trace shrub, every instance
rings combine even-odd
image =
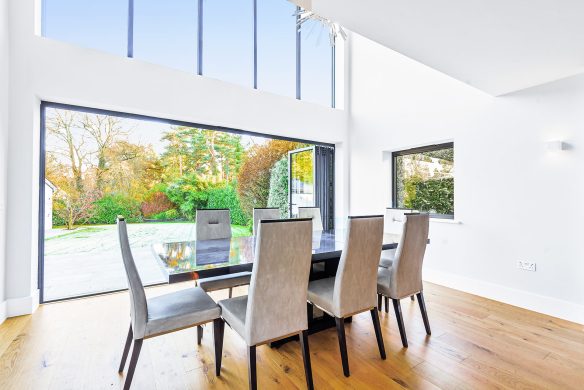
[[[246,226],[250,220],[250,217],[246,214],[242,210],[238,195],[234,186],[230,184],[208,189],[208,199],[207,208],[226,208],[230,210],[232,224]]]
[[[177,210],[173,209],[169,210],[167,210],[150,216],[151,219],[158,220],[171,220],[178,219],[180,215],[179,214]]]
[[[168,197],[174,204],[179,205],[179,213],[185,218],[189,220],[194,220],[197,208],[205,208],[208,201],[208,184],[198,179],[193,173],[180,178],[175,182],[169,185],[166,189],[166,194]]]
[[[443,178],[441,179],[419,180],[407,180],[407,183],[404,183],[406,188],[412,188],[412,190],[408,191],[409,195],[405,201],[405,207],[416,209],[422,211],[427,211],[439,214],[453,214],[454,196],[454,178]]]
[[[118,215],[123,215],[128,222],[141,222],[142,218],[140,210],[140,203],[132,198],[119,194],[110,194],[104,196],[93,203],[93,211],[92,216],[87,220],[91,224],[114,224]]]
[[[144,217],[150,217],[156,214],[162,213],[168,210],[174,209],[176,206],[170,200],[166,194],[160,191],[157,191],[147,196],[146,200],[142,203],[141,207],[141,211]]]
[[[280,209],[281,216],[287,216],[289,211],[288,176],[288,160],[285,156],[276,163],[271,170],[268,201],[268,207],[276,207]]]

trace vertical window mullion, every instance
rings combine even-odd
[[[333,44],[331,48],[331,107],[335,109],[336,103],[336,84],[335,86],[336,80],[336,38],[333,38],[334,40]]]
[[[254,89],[257,89],[258,85],[258,76],[257,72],[258,68],[258,62],[257,51],[258,47],[257,32],[257,21],[258,23],[257,14],[257,0],[253,0],[253,14],[254,22],[253,20],[254,26],[254,66],[253,85]]]
[[[134,0],[128,0],[128,28],[127,51],[127,57],[133,58],[133,52],[134,30]]]
[[[197,41],[197,75],[203,75],[203,0],[198,0],[198,9],[197,16],[198,20]]]
[[[296,10],[297,14],[296,19],[296,99],[301,100],[301,31],[299,23],[300,17],[300,7],[297,6]]]

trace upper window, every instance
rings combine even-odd
[[[303,23],[301,27],[301,91],[300,95],[302,100],[320,104],[330,106],[332,102],[332,76],[333,52],[331,46],[329,31],[324,25],[317,21],[310,20]]]
[[[454,143],[448,143],[400,151],[393,152],[393,207],[406,208],[429,213],[436,217],[453,218],[454,212]]]
[[[203,17],[202,52],[203,62],[202,75],[238,84],[249,87],[253,87],[254,69],[254,18],[253,1],[233,0],[203,0]]]
[[[168,0],[164,1],[154,0],[134,0],[133,47],[133,57],[172,68],[195,73],[197,69],[197,31],[198,25],[197,2],[192,0]]]
[[[127,54],[128,10],[128,2],[117,0],[78,0],[74,1],[66,0],[43,0],[43,15],[42,28],[43,36],[75,44],[86,47],[93,48],[124,56]]]
[[[42,36],[129,57],[172,68],[327,106],[334,106],[335,77],[334,72],[334,50],[331,44],[329,27],[319,20],[308,19],[299,24],[298,7],[286,0],[169,0],[165,1],[147,0],[42,0]]]
[[[257,5],[257,16],[258,20],[257,27],[258,32],[257,36],[258,44],[257,50],[258,62],[257,77],[258,89],[291,97],[296,97],[296,19],[294,15],[297,8],[291,3],[286,1],[258,0]]]

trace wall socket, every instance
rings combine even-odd
[[[537,263],[526,260],[518,260],[517,263],[517,268],[523,270],[535,272],[536,270],[536,264]]]

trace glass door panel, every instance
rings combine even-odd
[[[315,195],[314,190],[315,184],[314,163],[315,159],[314,154],[314,147],[309,147],[289,152],[289,183],[290,217],[298,217],[298,207],[315,207]]]

